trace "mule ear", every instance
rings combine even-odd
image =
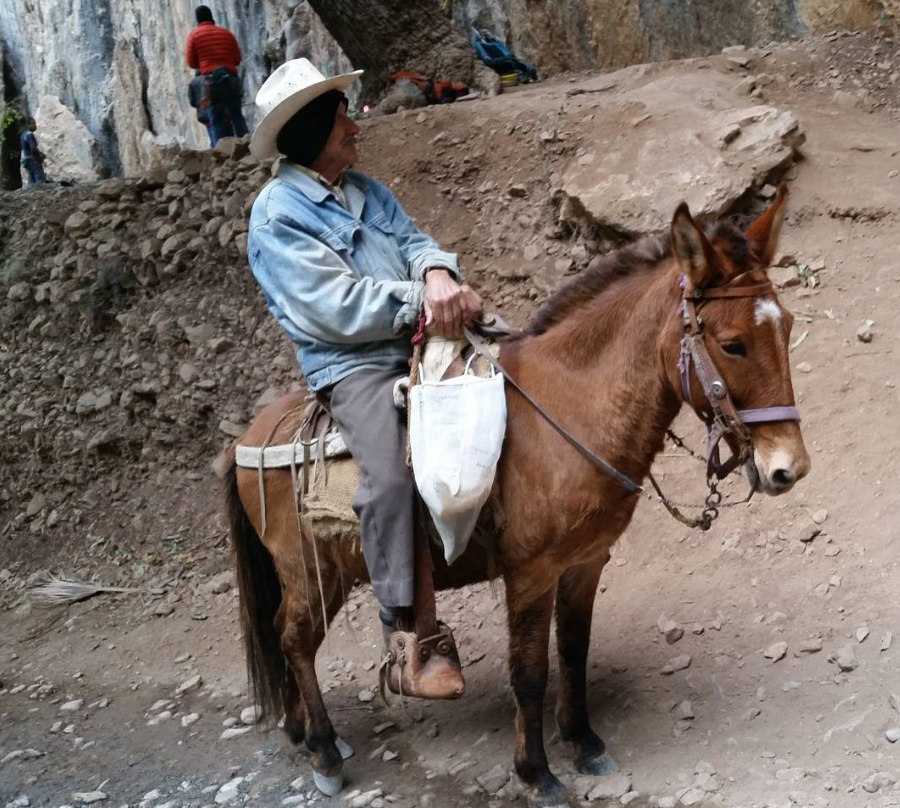
[[[764,267],[769,267],[776,253],[780,234],[786,212],[787,184],[782,182],[773,203],[748,229],[745,235],[750,248],[758,257]]]
[[[711,244],[693,218],[686,202],[682,202],[675,211],[671,226],[671,235],[674,253],[683,271],[687,277],[691,288],[701,289],[710,284],[714,279],[718,271],[718,264],[715,252]]]

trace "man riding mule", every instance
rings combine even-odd
[[[362,71],[326,79],[304,58],[282,65],[263,85],[256,100],[262,117],[250,143],[256,157],[283,156],[276,180],[267,186],[253,205],[249,234],[249,260],[271,311],[298,348],[298,359],[310,389],[326,402],[362,475],[353,507],[361,523],[362,545],[372,586],[379,603],[386,646],[392,632],[412,628],[414,587],[414,484],[406,462],[406,421],[394,405],[394,386],[408,371],[412,337],[423,309],[431,332],[454,337],[482,311],[479,295],[463,283],[456,256],[441,250],[434,240],[420,231],[387,188],[361,173],[348,171],[358,158],[354,139],[360,130],[348,114],[344,91]],[[435,654],[428,664],[400,683],[406,694],[435,698],[460,696],[463,684],[455,648],[448,655]]]
[[[668,236],[645,240],[606,256],[546,302],[526,331],[501,342],[499,363],[510,382],[506,439],[496,481],[504,518],[489,547],[473,541],[453,565],[434,555],[434,586],[452,589],[502,573],[508,614],[510,679],[517,706],[515,764],[534,806],[568,806],[566,791],[550,770],[543,743],[543,702],[548,678],[550,625],[555,611],[559,672],[556,718],[562,740],[570,745],[580,772],[597,775],[609,774],[616,766],[589,722],[586,670],[595,592],[611,548],[632,519],[654,459],[663,448],[666,432],[683,405],[691,407],[710,429],[709,466],[713,491],[718,476],[741,466],[753,489],[774,495],[786,492],[809,471],[810,461],[801,435],[790,376],[789,345],[792,316],[780,304],[766,274],[784,220],[785,189],[745,234],[722,222],[704,231],[694,222],[686,205],[678,207]],[[313,530],[299,526],[293,474],[285,469],[257,470],[232,466],[228,476],[228,503],[240,592],[242,625],[251,683],[258,702],[271,716],[284,712],[288,737],[309,747],[315,783],[326,793],[336,793],[342,782],[343,748],[325,708],[315,671],[315,657],[327,627],[355,584],[369,580],[370,573],[353,540],[317,541]],[[298,429],[300,396],[288,396],[262,411],[239,441],[245,447],[285,441]],[[292,305],[281,290],[269,303],[284,322],[281,306]],[[720,462],[717,447],[723,437],[734,457]],[[302,553],[316,553],[317,567],[310,575]],[[301,273],[303,251],[284,269]],[[323,602],[319,613],[310,606],[315,595]],[[265,478],[264,504],[258,482]]]

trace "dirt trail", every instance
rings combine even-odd
[[[786,287],[781,299],[794,313],[794,381],[814,471],[792,494],[728,510],[708,535],[688,533],[659,510],[643,504],[604,574],[595,612],[588,695],[594,724],[639,796],[631,805],[703,804],[748,808],[900,806],[900,743],[892,743],[900,719],[900,622],[898,538],[900,499],[893,489],[900,455],[899,363],[900,266],[897,262],[900,154],[895,90],[888,69],[864,64],[900,63],[893,45],[865,37],[772,49],[758,83],[763,99],[796,112],[808,135],[803,161],[790,171],[791,201],[781,250],[816,274],[818,287]],[[506,682],[503,594],[484,586],[442,596],[440,608],[459,636],[469,686],[463,702],[386,708],[375,698],[377,649],[372,598],[358,591],[334,626],[318,667],[335,726],[354,749],[343,796],[330,800],[314,794],[304,755],[289,748],[278,731],[220,739],[226,720],[240,726],[240,713],[248,705],[232,588],[204,573],[226,569],[228,557],[219,522],[174,539],[165,568],[170,595],[163,604],[129,595],[104,596],[53,614],[16,606],[0,615],[0,806],[75,805],[73,793],[100,790],[109,796],[99,805],[188,806],[223,804],[353,806],[504,806],[521,798],[515,778],[504,784],[513,754],[513,709]],[[449,180],[410,185],[404,200],[449,241],[471,231],[471,218],[441,219],[440,184]],[[664,484],[682,498],[699,497],[702,482],[693,461],[672,450],[657,461]],[[533,286],[489,279],[483,270],[480,280],[522,318],[533,303]],[[549,743],[551,766],[582,797],[592,785],[577,776],[562,744]],[[213,514],[216,484],[204,478],[191,483],[190,500],[200,514]],[[184,488],[159,482],[159,506],[174,515],[185,513]],[[372,166],[415,174],[387,144],[375,144]],[[661,614],[677,621],[685,634],[670,646],[656,626]],[[566,82],[529,89],[540,111]],[[669,676],[660,672],[670,659],[689,653],[690,666]],[[703,439],[696,424],[684,415],[678,425],[695,446]],[[72,537],[72,547],[100,563],[105,545],[85,551],[86,539]],[[673,73],[702,70],[705,59],[660,67]],[[486,237],[462,247],[491,263]],[[203,678],[198,689],[176,697],[176,688],[197,673]],[[871,91],[864,101],[846,98],[857,83]],[[545,720],[552,727],[554,684],[551,679]],[[861,342],[856,332],[869,321],[872,340]],[[239,777],[232,800],[220,787]]]

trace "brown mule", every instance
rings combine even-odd
[[[763,287],[784,218],[785,190],[745,234],[722,222],[702,231],[684,206],[675,214],[672,236],[645,240],[611,254],[554,295],[539,312],[525,335],[503,343],[500,359],[513,378],[578,439],[631,480],[642,482],[663,445],[666,431],[687,399],[705,420],[711,417],[704,386],[690,369],[683,389],[679,361],[686,328],[682,311],[683,288],[710,289],[726,285]],[[572,449],[518,393],[508,389],[508,428],[498,478],[506,524],[496,537],[496,561],[506,583],[511,684],[517,701],[515,768],[529,788],[533,806],[568,805],[566,791],[549,769],[543,741],[543,703],[548,675],[548,645],[551,622],[555,609],[560,678],[556,717],[562,739],[570,743],[581,772],[600,775],[616,768],[591,725],[586,699],[586,668],[595,591],[612,546],[630,522],[639,498]],[[267,531],[260,539],[260,503],[255,471],[231,468],[228,497],[240,591],[242,625],[250,678],[259,703],[271,714],[285,713],[287,735],[308,745],[316,784],[329,794],[341,786],[342,756],[315,675],[314,660],[327,623],[336,614],[351,587],[368,578],[356,541],[316,542],[310,530],[299,531],[289,472],[274,469],[266,473]],[[792,318],[773,293],[762,296],[714,296],[697,306],[705,349],[738,411],[794,407],[788,350]],[[745,424],[753,443],[743,470],[755,488],[771,495],[784,493],[809,472],[810,461],[796,420]],[[456,588],[488,577],[488,558],[475,542],[451,568],[436,553],[434,578],[437,588]],[[278,419],[300,400],[297,395],[275,402],[258,416],[239,442],[259,447]],[[297,423],[283,425],[272,441],[286,439]],[[320,579],[311,561],[316,555]]]

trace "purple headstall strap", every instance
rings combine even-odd
[[[690,369],[691,357],[690,342],[688,338],[684,338],[681,344],[681,348],[678,363],[678,368],[680,373],[683,396],[685,401],[693,407],[690,380]]]
[[[798,408],[791,406],[777,406],[773,407],[763,408],[736,411],[744,424],[758,423],[772,423],[784,421],[792,421],[801,422],[801,417]],[[718,422],[714,421],[709,427],[707,449],[707,457],[708,461],[712,458],[723,435],[722,430]]]

